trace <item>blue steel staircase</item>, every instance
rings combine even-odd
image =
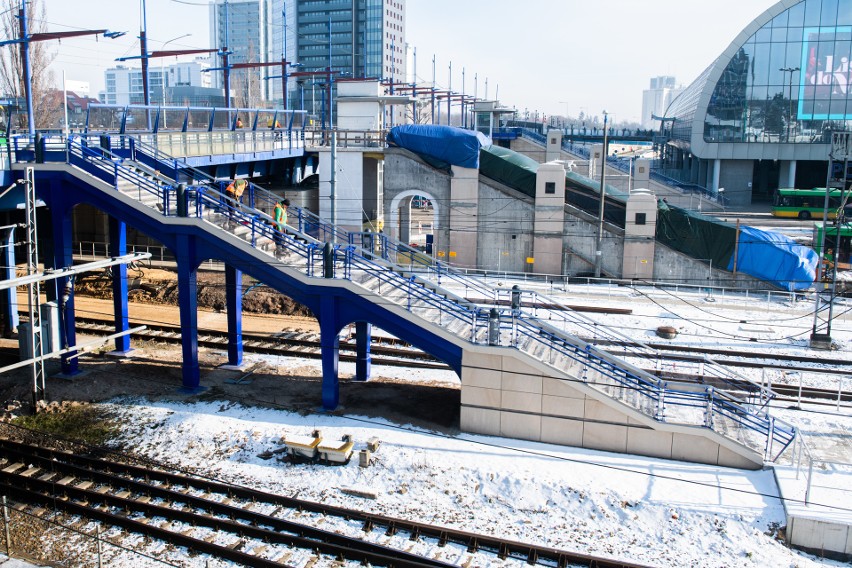
[[[121,217],[172,248],[186,249],[187,245],[171,235],[186,233],[200,239],[197,248],[234,266],[311,308],[318,316],[323,335],[334,334],[351,321],[369,321],[448,363],[459,375],[465,345],[473,344],[514,349],[551,368],[553,377],[579,382],[645,416],[649,421],[708,429],[768,460],[775,460],[794,440],[797,431],[762,411],[771,393],[707,359],[701,362],[702,372],[716,375],[720,381],[747,393],[747,401],[709,387],[697,389],[662,380],[644,368],[661,357],[657,350],[619,335],[562,306],[557,300],[529,292],[494,289],[383,235],[346,232],[305,211],[293,207],[292,225],[279,232],[267,214],[277,197],[253,185],[248,190],[247,204],[230,206],[222,192],[221,184],[129,137],[107,152],[93,138],[73,137],[64,148],[66,172],[88,188],[87,198],[111,215]],[[630,361],[614,356],[575,335],[581,330],[593,325],[598,337],[626,342]],[[336,370],[336,363],[324,360],[323,402],[327,406],[336,405]],[[175,165],[173,178],[166,177],[155,168],[161,158]],[[536,316],[544,309],[547,321]],[[459,286],[463,291],[461,295],[451,291]],[[323,340],[329,350],[335,342]],[[332,296],[340,302],[329,307]]]

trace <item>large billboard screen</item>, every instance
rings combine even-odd
[[[852,85],[852,26],[836,27],[805,28],[804,33],[802,55],[802,80],[799,87],[798,108],[797,119],[802,120],[844,120],[852,117],[852,104],[847,114],[847,103]]]

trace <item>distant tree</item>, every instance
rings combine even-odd
[[[48,67],[56,53],[50,51],[47,42],[31,42],[29,51],[32,81],[32,98],[36,128],[56,127],[57,118],[62,112],[62,98],[48,96],[49,91],[55,88],[54,74]],[[6,96],[24,101],[25,97],[24,73],[19,44],[11,44],[0,49],[0,88]],[[20,23],[18,15],[21,2],[17,0],[0,0],[0,24],[4,38],[18,38],[20,34]],[[46,10],[42,0],[31,0],[26,4],[29,34],[46,32]],[[26,125],[26,109],[16,115],[14,127],[23,129]]]

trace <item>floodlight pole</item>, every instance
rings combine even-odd
[[[26,14],[26,1],[22,0],[19,12],[20,36],[24,41],[21,42],[21,58],[24,69],[25,96],[26,100],[28,119],[28,132],[30,136],[35,136],[35,129],[34,110],[32,96],[32,74],[30,57],[29,56],[28,25]]]
[[[602,159],[600,189],[600,195],[596,241],[596,247],[594,263],[594,274],[595,278],[600,278],[602,269],[602,251],[603,229],[605,206],[605,197],[606,193],[605,178],[608,139],[607,141],[607,135],[608,115],[606,111],[603,111],[604,118]]]
[[[140,31],[140,49],[142,73],[143,91],[143,103],[146,107],[150,104],[149,81],[148,72],[149,68],[147,44],[147,36],[146,29],[147,27],[146,4],[145,0],[142,0],[142,28]],[[149,122],[150,120],[150,113],[149,115]]]
[[[801,69],[798,67],[786,67],[778,69],[785,73],[789,73],[789,85],[787,126],[786,141],[790,142],[791,122],[793,113],[792,94],[792,81],[794,73]]]

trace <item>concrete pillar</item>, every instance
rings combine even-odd
[[[243,362],[242,319],[242,301],[243,297],[242,278],[242,271],[227,264],[225,268],[226,286],[226,308],[228,327],[228,366],[239,368]]]
[[[350,231],[362,231],[362,225],[364,204],[363,169],[364,163],[363,152],[358,149],[338,148],[336,155],[336,175],[333,196],[331,181],[331,151],[326,148],[321,148],[319,155],[319,215],[331,222],[332,204],[334,209],[335,222],[340,227]]]
[[[356,337],[356,368],[355,381],[366,381],[370,378],[371,372],[371,357],[370,353],[371,341],[371,323],[360,321],[355,323]]]
[[[408,244],[411,242],[411,199],[405,199],[400,203],[399,214],[399,240],[401,243]]]
[[[653,279],[655,243],[655,232],[657,209],[657,198],[646,188],[636,188],[629,196],[626,207],[626,216],[622,273],[623,278],[649,280]]]
[[[338,373],[339,357],[339,337],[340,327],[338,313],[338,300],[336,296],[323,295],[320,305],[319,319],[321,339],[322,375],[322,405],[325,410],[335,410],[339,403],[339,377]]]
[[[2,331],[5,337],[9,337],[17,330],[19,323],[17,296],[16,287],[12,287],[0,292],[0,305],[2,305],[2,316],[4,325]],[[2,257],[4,260],[0,275],[1,280],[11,280],[16,277],[15,264],[15,252],[14,248],[15,236],[15,227],[9,227],[3,231],[2,237],[3,249]]]
[[[457,266],[473,268],[477,267],[478,233],[477,221],[479,190],[479,169],[465,168],[453,165],[452,170],[449,211],[450,223],[449,246],[449,262]]]
[[[52,211],[52,225],[54,237],[54,249],[53,268],[61,268],[73,266],[73,253],[71,207],[65,208],[60,206]],[[62,348],[76,346],[75,307],[73,285],[69,278],[65,277],[57,280],[55,289],[60,309],[60,325],[63,330]],[[61,356],[61,373],[67,377],[79,373],[77,352],[73,351]],[[70,290],[69,294],[65,294],[66,290]]]
[[[780,187],[787,188],[796,188],[796,175],[797,163],[795,160],[791,160],[786,163],[786,167],[782,174],[780,181]]]
[[[719,187],[721,159],[714,159],[712,166],[712,172],[711,174],[709,188],[713,194],[717,194]]]
[[[562,131],[557,129],[552,129],[547,132],[546,149],[546,155],[545,162],[551,162],[561,158],[561,153]]]
[[[558,161],[539,165],[536,180],[535,209],[534,213],[533,266],[533,272],[543,274],[562,274],[562,261],[564,222],[565,184],[565,169]]]
[[[589,160],[589,165],[588,178],[594,179],[601,174],[601,161],[603,158],[603,144],[596,144],[591,146]]]
[[[632,188],[646,188],[650,187],[650,182],[651,162],[647,159],[636,159],[633,168],[633,179]]]
[[[200,391],[200,370],[198,358],[197,321],[197,265],[194,252],[194,243],[191,237],[184,235],[178,235],[175,254],[177,261],[179,305],[179,317],[182,330],[181,338],[182,344],[182,391],[193,393]]]
[[[128,289],[127,274],[127,264],[112,266],[112,279],[113,301],[115,333],[123,332],[129,329]],[[109,254],[114,257],[127,255],[126,232],[126,223],[110,216],[109,221]],[[115,356],[125,356],[131,351],[129,334],[115,339],[115,349],[109,354]]]

